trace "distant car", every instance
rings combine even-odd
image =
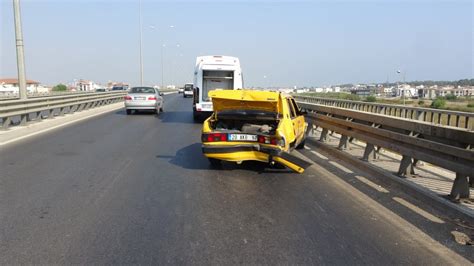
[[[114,86],[112,89],[112,91],[124,91],[128,90],[128,86]]]
[[[182,87],[178,89],[178,93],[180,94],[184,92],[184,87]]]
[[[189,97],[193,97],[193,84],[185,84],[184,90],[183,93],[183,97],[185,98],[189,96]]]
[[[163,97],[163,93],[159,92],[159,90],[152,87],[132,87],[124,98],[125,102],[125,106],[127,115],[129,115],[134,111],[136,112],[140,110],[151,110],[157,114],[164,111],[163,110],[164,101]]]
[[[108,91],[104,88],[99,88],[95,89],[95,92],[104,92]]]

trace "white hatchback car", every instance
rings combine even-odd
[[[136,112],[140,110],[151,110],[158,114],[158,113],[163,112],[163,107],[164,103],[163,94],[156,89],[152,87],[134,87],[129,90],[128,94],[124,98],[125,102],[125,106],[127,115],[131,114],[133,110]]]

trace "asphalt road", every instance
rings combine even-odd
[[[0,151],[0,264],[30,263],[49,264],[251,264],[424,264],[465,263],[450,249],[440,244],[412,225],[361,192],[331,176],[331,172],[316,165],[300,175],[285,170],[269,169],[258,163],[247,163],[240,166],[226,163],[222,170],[211,170],[200,149],[200,125],[192,122],[191,100],[174,95],[166,96],[165,112],[157,116],[150,114],[125,115],[124,110],[109,113],[3,147]]]

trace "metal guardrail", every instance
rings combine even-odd
[[[86,93],[78,93],[59,96],[55,96],[32,98],[24,100],[5,100],[0,102],[0,121],[1,129],[4,130],[8,129],[12,123],[12,118],[19,117],[19,125],[25,125],[30,121],[38,121],[44,118],[45,113],[47,113],[47,118],[52,118],[56,115],[62,115],[103,105],[122,101],[126,91],[121,91],[119,92],[108,92]],[[60,110],[57,112],[54,110]]]
[[[53,92],[37,93],[28,93],[27,96],[29,98],[51,97],[56,96],[76,95],[81,94],[85,94],[96,93],[93,91],[89,91],[91,92],[85,91],[77,91],[73,92],[69,91],[51,91]],[[17,92],[16,94],[1,94],[0,97],[0,101],[13,100],[19,100],[19,96]]]
[[[401,105],[397,105],[376,103],[325,98],[295,95],[294,98],[298,101],[318,104],[342,108],[362,111],[379,114],[404,118],[414,120],[427,122],[440,125],[449,126],[474,130],[474,113],[453,111],[418,107],[412,107]]]
[[[308,111],[307,120],[310,125],[307,130],[314,130],[314,126],[322,128],[320,141],[325,141],[330,130],[341,134],[339,149],[345,149],[353,138],[366,142],[366,147],[362,159],[368,161],[377,157],[380,148],[388,149],[403,156],[397,174],[402,177],[414,174],[414,167],[419,160],[456,172],[456,176],[450,195],[452,199],[469,198],[469,188],[474,182],[474,132],[465,129],[435,125],[426,122],[411,120],[385,115],[356,110],[351,110],[343,108],[305,102],[298,98],[298,105],[304,110]]]

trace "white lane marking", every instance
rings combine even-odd
[[[357,175],[354,177],[360,181],[365,184],[380,192],[385,193],[389,193],[389,191],[383,187],[373,182],[362,176]]]
[[[320,158],[325,160],[329,160],[327,159],[329,158],[319,153],[314,151],[309,151],[314,154]]]
[[[332,161],[329,161],[329,163],[343,171],[347,173],[354,173],[353,171],[336,162]]]
[[[54,126],[43,129],[26,135],[22,136],[6,141],[0,143],[0,146],[6,145],[14,142],[34,136],[45,132],[71,124],[90,118],[100,115],[105,113],[114,111],[118,109],[125,108],[122,106],[118,106],[118,107],[110,109],[97,113],[92,114],[75,120],[70,121]]]
[[[414,205],[411,203],[401,198],[397,197],[393,197],[393,200],[408,208],[413,211],[427,219],[433,222],[442,224],[445,223],[444,221],[437,217]]]
[[[305,146],[304,149],[309,150],[310,150],[310,148]]]

